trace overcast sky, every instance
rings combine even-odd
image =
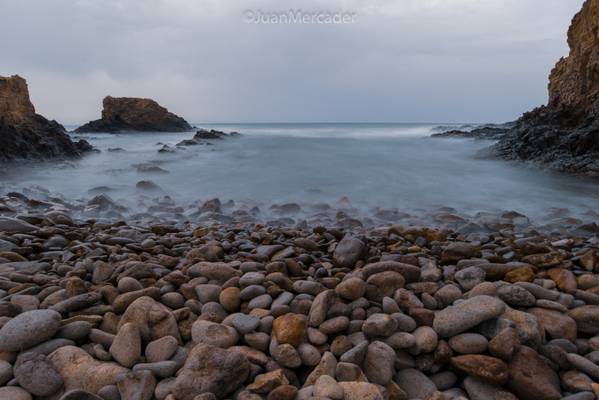
[[[336,0],[322,1],[244,0],[0,0],[0,75],[20,74],[27,79],[37,112],[68,125],[99,118],[104,95],[150,97],[192,122],[497,122],[515,119],[523,112],[546,101],[547,75],[558,58],[567,54],[566,33],[572,16],[579,10],[583,0]],[[356,13],[354,24],[257,24],[246,21],[247,9],[257,13],[281,12],[299,8],[305,12],[319,11]]]

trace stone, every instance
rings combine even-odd
[[[577,330],[583,333],[594,334],[599,334],[599,305],[586,305],[572,309],[568,313],[569,317],[570,317],[576,322]]]
[[[336,358],[332,353],[327,351],[323,354],[321,359],[319,363],[312,371],[306,379],[303,387],[314,385],[316,381],[320,376],[324,375],[328,375],[334,377],[336,372],[337,362]]]
[[[467,374],[490,384],[501,385],[505,384],[509,378],[508,367],[501,359],[484,355],[476,354],[468,354],[451,358],[451,364],[459,370]]]
[[[577,354],[569,353],[567,355],[567,359],[572,366],[585,373],[595,380],[599,380],[599,365],[598,365],[586,358]]]
[[[239,313],[230,316],[230,321],[233,327],[241,334],[245,334],[253,332],[260,324],[260,319],[256,316]]]
[[[317,380],[314,386],[313,395],[317,398],[327,398],[333,400],[344,400],[344,391],[343,387],[336,382],[335,379],[327,375],[321,375]]]
[[[223,348],[227,348],[235,345],[239,339],[239,335],[235,329],[229,326],[213,322],[202,320],[198,320],[192,324],[191,332],[192,340],[196,343],[202,343]]]
[[[35,396],[49,396],[54,394],[60,390],[63,384],[63,378],[46,356],[38,353],[25,353],[18,359],[14,369],[14,374],[16,379],[20,386],[26,390],[31,394]]]
[[[513,307],[530,307],[536,305],[536,298],[527,290],[517,285],[504,285],[499,287],[497,291],[497,296],[502,300],[509,305]]]
[[[471,376],[467,376],[463,382],[466,390],[471,399],[482,399],[480,400],[489,399],[518,400],[515,396],[508,391],[502,389],[502,388],[495,385],[491,385],[481,381]]]
[[[229,312],[234,312],[238,310],[241,302],[240,297],[240,289],[236,287],[229,287],[222,290],[219,295],[219,301],[225,310]]]
[[[575,341],[577,337],[577,324],[575,320],[566,314],[561,312],[544,308],[532,308],[527,311],[536,317],[541,327],[548,333],[550,337],[555,339],[562,338],[572,341]]]
[[[395,352],[389,345],[379,341],[373,341],[368,347],[363,366],[364,372],[370,382],[382,385],[384,386],[390,382],[393,377],[394,372]]]
[[[117,362],[125,367],[130,368],[138,362],[141,356],[142,348],[141,338],[139,330],[135,324],[131,323],[126,323],[120,327],[109,350],[110,353]]]
[[[120,319],[118,325],[118,329],[127,323],[132,323],[136,325],[144,341],[151,341],[166,336],[172,336],[181,341],[179,330],[176,319],[170,309],[150,297],[145,296],[137,299],[130,304]]]
[[[301,357],[296,349],[292,345],[288,344],[282,344],[274,346],[270,352],[272,357],[281,365],[288,368],[295,368],[299,367],[302,363]]]
[[[561,394],[559,378],[557,375],[538,354],[536,351],[526,346],[522,346],[514,356],[509,364],[509,371],[510,379],[508,383],[509,388],[520,398],[527,398],[543,400],[556,400],[561,398]]]
[[[352,301],[357,299],[363,296],[366,290],[366,282],[359,278],[352,277],[343,281],[335,287],[335,292],[341,297],[347,300]]]
[[[218,398],[223,398],[237,389],[247,378],[250,372],[250,364],[245,356],[239,353],[225,350],[217,347],[205,344],[197,344],[190,352],[182,368],[178,373],[173,389],[173,393],[177,400],[193,400],[194,395],[211,392]]]
[[[360,239],[350,236],[346,236],[338,243],[333,254],[333,258],[337,265],[338,265],[342,268],[353,268],[358,260],[362,257],[366,247],[364,243]]]
[[[429,353],[435,350],[437,346],[438,342],[438,336],[434,329],[428,326],[419,326],[412,334],[415,339],[415,349],[413,349],[414,354],[421,353]]]
[[[134,371],[120,375],[117,379],[116,384],[121,397],[124,400],[150,400],[153,398],[154,390],[156,386],[156,380],[153,374],[147,370],[143,370],[139,371]]]
[[[335,296],[335,292],[332,290],[325,290],[317,295],[312,302],[309,313],[308,318],[308,322],[309,326],[313,327],[317,327],[325,321],[327,314],[328,309],[331,303]]]
[[[509,327],[501,330],[489,343],[489,353],[506,361],[510,360],[515,352],[518,351],[520,344],[518,333],[515,329]]]
[[[247,386],[247,390],[260,394],[266,394],[270,392],[281,385],[285,385],[290,384],[282,369],[278,369],[273,371],[269,372],[256,376],[253,383]]]
[[[11,386],[6,386],[4,387],[0,387],[0,400],[32,400],[32,396],[28,392],[23,389],[19,387]]]
[[[147,344],[145,351],[145,355],[148,362],[152,363],[153,362],[165,361],[170,359],[174,355],[178,348],[178,343],[177,339],[171,336],[167,336],[155,340]]]
[[[306,318],[304,315],[291,313],[288,313],[276,318],[273,322],[272,331],[280,344],[288,343],[297,348],[303,340],[306,334],[307,324]]]
[[[464,301],[460,303],[446,308],[436,313],[433,323],[433,327],[438,334],[442,337],[451,337],[468,330],[485,321],[497,317],[503,313],[505,309],[505,305],[501,300],[485,295],[481,295]]]
[[[483,282],[485,279],[486,274],[484,270],[475,266],[465,268],[457,272],[454,277],[458,282],[463,289],[467,291],[473,289],[477,285]]]
[[[185,120],[169,111],[151,99],[123,97],[117,98],[108,96],[103,99],[103,107],[101,119],[89,122],[74,130],[78,133],[99,132],[107,132],[112,133],[132,131],[147,132],[183,132],[192,130],[192,128]]]
[[[3,386],[9,381],[13,378],[13,369],[11,364],[3,360],[0,360],[0,387]]]
[[[343,388],[344,392],[344,400],[385,400],[381,392],[377,386],[371,383],[365,382],[339,382],[339,385]]]
[[[394,379],[394,380],[406,393],[409,399],[426,399],[438,390],[433,381],[420,371],[412,368],[406,368],[398,371]]]
[[[453,242],[448,245],[443,251],[441,257],[441,261],[446,264],[455,263],[463,259],[467,259],[476,257],[481,253],[477,245],[471,243],[461,242]]]
[[[483,353],[487,350],[489,342],[484,336],[479,334],[473,333],[463,333],[449,339],[448,344],[455,352],[463,354],[478,354]]]
[[[95,359],[85,351],[77,347],[71,346],[63,346],[51,353],[48,358],[63,378],[65,391],[79,389],[94,393],[103,387],[114,383],[118,375],[129,371],[127,369],[113,362],[102,362]]]
[[[17,352],[31,347],[44,342],[53,337],[60,327],[61,316],[58,312],[51,310],[32,310],[20,314],[10,320],[0,328],[0,352]]]
[[[293,400],[297,397],[298,390],[295,386],[291,385],[281,385],[276,388],[267,395],[267,400]]]
[[[375,313],[368,317],[362,326],[362,331],[367,335],[373,337],[387,337],[392,335],[396,330],[398,325],[397,321],[386,314],[379,313]]]

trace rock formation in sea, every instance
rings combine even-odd
[[[551,168],[559,171],[589,175],[599,175],[599,0],[586,0],[580,12],[573,18],[568,34],[569,55],[559,60],[549,76],[549,103],[523,115],[517,122],[493,148],[493,153],[503,158],[534,161],[547,165]]]
[[[76,129],[76,132],[82,133],[91,132],[110,132],[112,133],[130,131],[151,132],[180,132],[189,131],[193,129],[191,125],[182,118],[170,112],[155,101],[151,99],[124,97],[116,97],[106,96],[103,101],[102,119],[92,121]]]
[[[0,77],[0,162],[10,161],[18,159],[32,159],[39,160],[63,157],[68,158],[77,157],[92,148],[85,140],[73,142],[62,125],[55,121],[50,121],[35,112],[35,108],[30,100],[27,83],[22,77],[16,75],[9,77]]]

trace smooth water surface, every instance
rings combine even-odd
[[[133,207],[140,192],[135,186],[139,180],[151,180],[176,201],[186,204],[215,197],[266,204],[296,202],[301,204],[334,203],[345,195],[356,206],[366,208],[379,207],[396,208],[410,212],[448,206],[469,214],[481,211],[514,210],[534,217],[553,207],[566,207],[581,215],[599,209],[599,187],[595,182],[548,173],[519,164],[477,158],[475,153],[492,143],[465,139],[436,139],[427,137],[437,130],[436,125],[424,124],[239,124],[223,125],[197,124],[204,128],[242,132],[242,137],[216,141],[211,145],[189,146],[167,154],[157,153],[164,143],[173,146],[182,140],[191,138],[194,133],[141,133],[76,135],[85,139],[102,151],[77,161],[14,166],[7,169],[0,177],[2,190],[22,190],[28,187],[39,186],[72,199],[91,198],[95,192],[88,190],[99,187],[115,199]],[[147,163],[159,167],[168,172],[141,172],[134,166]],[[107,151],[118,147],[125,151]]]

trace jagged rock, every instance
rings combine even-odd
[[[83,140],[73,142],[62,125],[55,121],[50,121],[40,115],[35,113],[35,109],[30,100],[27,83],[22,77],[15,75],[10,77],[0,77],[0,162],[22,159],[32,159],[39,160],[55,158],[71,158],[78,157],[83,153],[92,149],[90,144]]]
[[[580,11],[573,19],[568,34],[569,55],[559,60],[549,77],[549,97],[548,104],[524,114],[499,142],[491,150],[492,155],[508,159],[527,160],[541,163],[559,171],[590,175],[599,175],[599,0],[587,0]]]
[[[192,130],[192,126],[182,118],[170,112],[155,101],[151,99],[122,97],[119,98],[108,96],[103,99],[103,107],[101,119],[90,122],[76,129],[76,132],[82,133],[87,132],[108,132],[113,133],[126,131],[155,132],[182,132]]]

